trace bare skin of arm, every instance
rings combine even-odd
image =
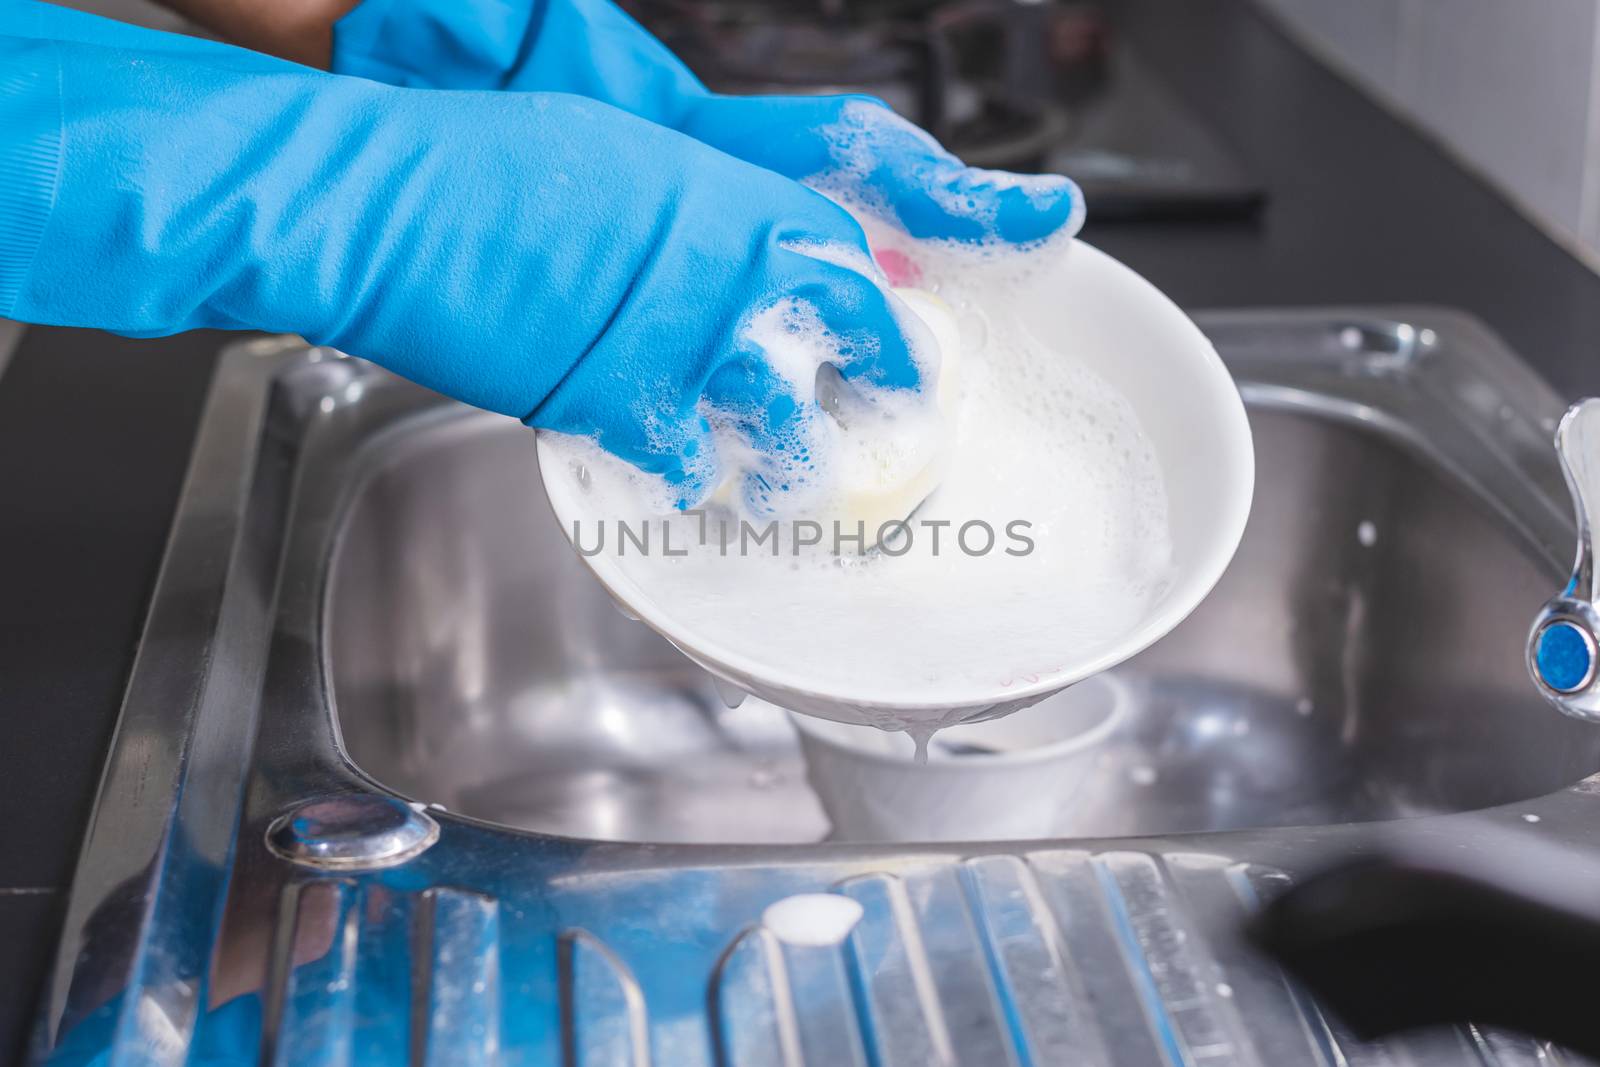
[[[168,7],[201,26],[236,44],[310,66],[327,69],[331,59],[333,24],[359,4],[360,0],[274,0],[264,3],[259,0],[160,0]]]

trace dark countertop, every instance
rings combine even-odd
[[[32,329],[0,379],[0,658],[0,941],[0,986],[12,992],[0,1006],[0,1050],[17,1050],[54,944],[79,843],[130,666],[216,352],[227,335],[195,334],[155,341],[132,341],[90,331]],[[1093,225],[1085,236],[1150,278],[1186,307],[1360,303],[1436,303],[1464,308],[1485,320],[1564,394],[1600,393],[1600,280],[1430,144],[1307,57],[1243,0],[1121,0],[1123,28],[1148,60],[1270,188],[1270,204],[1255,222]]]

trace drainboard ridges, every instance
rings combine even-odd
[[[413,969],[411,1062],[416,1067],[476,1067],[498,1063],[500,1053],[499,908],[495,899],[464,890],[440,888],[424,892],[414,926],[417,966]]]
[[[1469,1024],[1381,1041],[1362,1042],[1333,1017],[1325,1015],[1312,997],[1279,970],[1257,956],[1251,956],[1249,965],[1262,972],[1271,971],[1294,1004],[1299,1017],[1322,1051],[1322,1062],[1334,1067],[1415,1067],[1419,1065],[1478,1064],[1482,1067],[1595,1067],[1592,1061],[1545,1041]],[[1227,866],[1228,883],[1247,912],[1257,911],[1266,901],[1293,886],[1292,876],[1281,870],[1251,863],[1232,863]],[[1205,857],[1168,856],[1169,864],[1206,863]],[[1241,1008],[1251,1020],[1258,1015],[1241,996]],[[1270,1006],[1260,1017],[1272,1019]]]
[[[1232,966],[1238,976],[1235,984],[1250,993],[1241,996],[1241,1010],[1253,1020],[1258,1012],[1276,1012],[1260,1016],[1265,1019],[1297,1018],[1318,1055],[1317,1062],[1334,1067],[1397,1067],[1407,1061],[1387,1042],[1363,1042],[1350,1033],[1336,1018],[1325,1015],[1312,997],[1279,968],[1252,952],[1244,952]],[[1247,917],[1294,884],[1291,875],[1279,869],[1254,863],[1222,861],[1226,882]],[[1184,867],[1206,869],[1216,862],[1215,857],[1171,856],[1168,861]],[[1228,950],[1238,952],[1241,945],[1236,936],[1220,941]],[[1286,999],[1287,1007],[1278,1007],[1275,994]]]
[[[861,904],[864,914],[846,942],[845,950],[854,998],[866,1040],[879,1067],[944,1067],[958,1063],[951,1033],[906,883],[896,875],[877,873],[847,879],[836,886],[835,891]]]
[[[961,866],[964,888],[977,923],[984,955],[996,984],[1001,1010],[1022,1064],[1072,1063],[1095,1067],[1111,1061],[1085,986],[1065,948],[1063,937],[1031,867],[1015,855],[997,855],[968,859]]]
[[[719,960],[713,972],[710,1009],[720,1065],[823,1065],[827,1067],[868,1067],[862,1024],[843,952],[839,945],[811,946],[782,943],[762,926],[743,931]]]
[[[410,1003],[413,947],[409,936],[414,898],[373,883],[340,879],[293,883],[281,895],[264,995],[260,1064],[295,1065],[311,1062],[333,1066],[408,1062],[411,1038],[408,1014],[391,1007]]]
[[[1247,1035],[1232,1000],[1232,990],[1183,910],[1160,860],[1146,853],[1110,852],[1096,855],[1089,861],[1111,924],[1151,1026],[1169,1062],[1185,1066],[1221,1063],[1242,1067],[1262,1067],[1261,1060]]]
[[[959,864],[944,864],[905,873],[905,886],[923,952],[931,964],[932,980],[955,1064],[1017,1065],[1026,1051],[1015,1037],[1018,1028],[1012,1025],[997,971],[990,963],[989,953],[968,886],[964,868]]]
[[[358,893],[353,882],[342,880],[292,884],[284,889],[274,936],[263,1021],[260,1062],[285,1067],[311,1062],[337,1067],[353,1065],[359,931]]]
[[[798,1021],[779,944],[771,933],[760,927],[750,927],[737,936],[714,965],[710,979],[707,1008],[714,1036],[714,1050],[719,1067],[737,1067],[741,1065],[770,1064],[779,1067],[803,1067]]]
[[[1063,849],[1027,855],[1040,894],[1053,910],[1065,958],[1071,961],[1103,1032],[1117,1037],[1109,1046],[1114,1064],[1166,1063],[1175,1067],[1205,1067],[1214,1063],[1242,1067],[1282,1067],[1330,1063],[1313,1040],[1275,970],[1248,956],[1237,935],[1246,910],[1229,885],[1227,859],[1208,856],[1161,857],[1137,851],[1088,852]]]
[[[648,1023],[644,996],[633,973],[611,949],[586,930],[575,928],[562,933],[559,943],[559,965],[563,1058],[564,1067],[648,1067],[650,1060]]]
[[[1402,1036],[1389,1043],[1395,1061],[1409,1067],[1429,1067],[1462,1064],[1472,1067],[1589,1067],[1591,1061],[1546,1042],[1524,1036],[1468,1024],[1456,1027],[1440,1028]]]
[[[1363,1042],[1351,1035],[1335,1018],[1324,1015],[1313,999],[1278,969],[1254,954],[1246,953],[1238,961],[1227,961],[1241,1011],[1247,1020],[1271,1020],[1290,1017],[1275,1001],[1276,990],[1287,998],[1321,1055],[1319,1062],[1335,1067],[1411,1067],[1415,1065],[1478,1064],[1482,1067],[1593,1067],[1590,1061],[1543,1041],[1469,1024],[1378,1042]],[[1290,874],[1262,865],[1222,861],[1215,857],[1174,854],[1165,858],[1176,879],[1213,870],[1221,864],[1232,892],[1247,913],[1257,911],[1263,903],[1293,885]],[[1237,937],[1216,941],[1227,950],[1238,945]],[[1192,903],[1206,899],[1203,890],[1188,892]],[[1264,1046],[1263,1059],[1275,1062]],[[1255,1024],[1253,1032],[1260,1036],[1264,1027]]]
[[[1547,1042],[1501,1031],[1470,1025],[1460,1028],[1460,1035],[1476,1053],[1483,1067],[1593,1067],[1593,1061]]]

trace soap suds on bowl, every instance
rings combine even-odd
[[[863,917],[864,909],[857,901],[840,895],[823,893],[807,893],[789,896],[767,907],[762,914],[762,925],[783,943],[803,947],[826,947],[842,943]]]
[[[861,719],[890,730],[951,725],[939,718],[944,713],[904,710],[925,699],[930,708],[947,701],[942,693],[1021,689],[1067,665],[1118,645],[1162,597],[1173,575],[1162,467],[1133,409],[1119,392],[1072,357],[1073,337],[1039,336],[1019,296],[1044,283],[1054,257],[1071,254],[1071,241],[1024,249],[914,241],[862,215],[872,245],[897,270],[915,270],[919,288],[932,292],[954,317],[960,347],[956,403],[942,410],[934,401],[940,356],[920,336],[918,359],[927,361],[922,392],[859,389],[879,421],[862,420],[853,432],[815,406],[815,371],[830,356],[829,339],[793,307],[750,320],[755,335],[809,412],[814,431],[806,454],[764,474],[769,491],[759,500],[727,490],[702,508],[680,514],[662,505],[671,497],[651,477],[600,450],[590,439],[548,435],[547,445],[566,461],[556,469],[580,472],[583,528],[567,530],[582,551],[616,554],[630,591],[700,645],[773,667],[771,675],[800,677],[821,691],[861,694]],[[932,448],[946,453],[941,483],[909,519],[906,535],[875,550],[877,531],[829,528],[840,514],[840,473],[856,463],[920,463]],[[762,461],[727,435],[717,437],[725,483]],[[653,551],[638,551],[618,527],[647,528]],[[1031,296],[1032,303],[1072,299],[1071,292]]]

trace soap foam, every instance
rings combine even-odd
[[[788,298],[756,311],[741,325],[741,340],[763,351],[765,362],[781,382],[800,412],[783,436],[751,446],[747,412],[723,410],[703,402],[699,412],[710,427],[715,448],[696,459],[702,464],[715,464],[714,473],[701,478],[706,485],[724,485],[723,501],[732,493],[745,513],[761,516],[829,515],[835,487],[850,480],[840,476],[840,465],[859,470],[872,463],[887,469],[917,461],[944,432],[920,392],[872,387],[867,381],[841,386],[843,404],[859,423],[853,431],[824,415],[816,405],[817,374],[825,365],[847,375],[879,354],[876,337],[838,337],[828,328],[814,306],[800,298]],[[907,342],[910,358],[922,382],[936,382],[940,363],[938,347],[927,326],[891,294],[889,307]],[[789,243],[789,250],[862,274],[881,286],[888,285],[883,273],[857,249],[836,243]],[[704,475],[710,468],[702,465],[695,473]]]
[[[904,160],[917,159],[917,187],[946,215],[979,224],[991,240],[998,239],[996,211],[1000,201],[995,195],[974,196],[975,191],[1017,191],[1035,208],[1045,208],[1066,196],[1072,197],[1072,214],[1058,232],[1063,238],[1076,234],[1085,220],[1085,200],[1075,184],[1064,175],[1028,174],[968,167],[941,146],[929,133],[884,107],[865,101],[851,101],[842,107],[837,121],[820,131],[828,146],[832,166],[806,179],[806,184],[851,210],[853,214],[893,224],[898,214],[880,189],[883,171],[895,171]],[[971,253],[971,241],[963,251]]]
[[[704,645],[729,650],[820,689],[859,696],[860,702],[946,700],[940,694],[1019,688],[1118,643],[1165,591],[1171,566],[1166,494],[1159,463],[1127,399],[1071,357],[1071,338],[1037,338],[1012,310],[1018,292],[1065,250],[1066,240],[1026,251],[917,242],[862,218],[875,249],[893,249],[916,263],[922,282],[955,310],[962,340],[959,402],[947,426],[930,400],[938,360],[930,356],[922,392],[859,390],[858,398],[883,418],[850,420],[852,429],[813,409],[805,455],[786,460],[789,490],[763,503],[793,516],[829,516],[830,493],[854,464],[915,464],[933,447],[949,446],[944,481],[913,517],[912,535],[895,555],[807,541],[794,522],[780,523],[776,540],[751,544],[740,528],[765,513],[726,490],[699,512],[664,514],[653,479],[581,438],[549,436],[549,445],[588,475],[584,542],[592,544],[597,520],[654,523],[680,555],[626,553],[618,562],[651,603]],[[775,318],[755,317],[750,330],[800,396],[809,396],[817,363],[829,354],[826,333],[791,308]],[[940,727],[939,714],[897,711],[866,719],[885,728]],[[724,433],[718,450],[747,448]],[[986,552],[982,528],[986,523],[995,540]]]

